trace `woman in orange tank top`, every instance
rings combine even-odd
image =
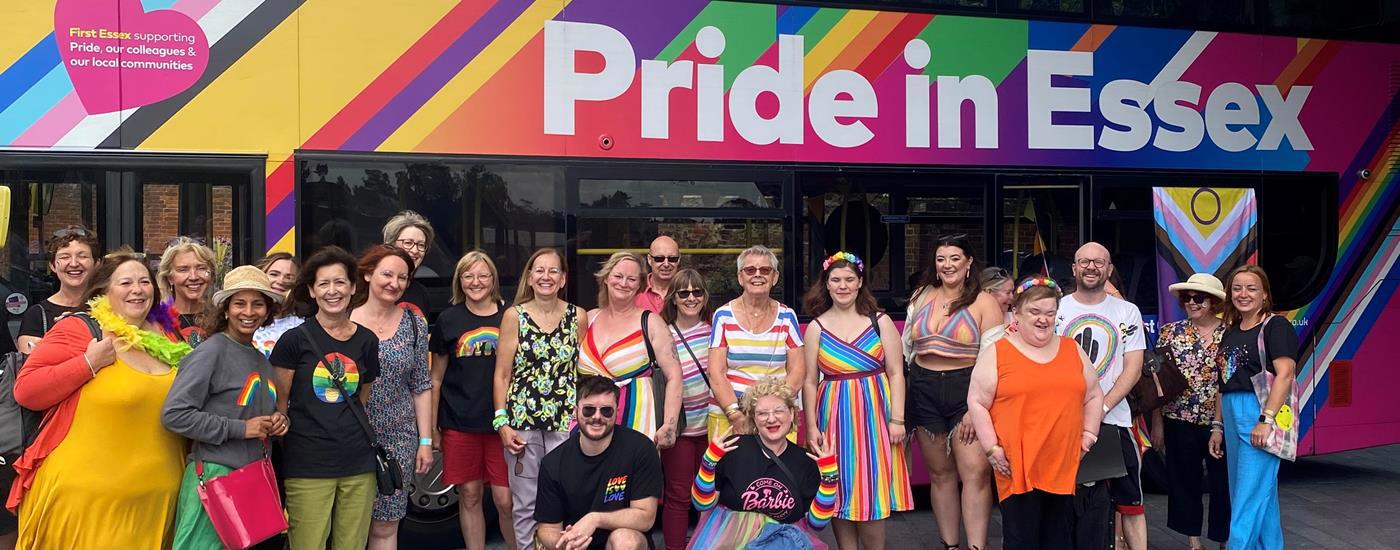
[[[1014,322],[1019,327],[990,347],[983,349],[973,370],[967,410],[994,473],[1002,514],[1004,547],[1027,549],[1068,549],[1072,547],[1072,500],[1079,460],[1095,443],[1102,414],[1102,395],[1095,373],[1087,358],[1073,340],[1054,334],[1060,292],[1052,280],[1038,277],[1026,280],[1018,288],[1014,308]]]

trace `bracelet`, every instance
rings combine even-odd
[[[503,416],[507,416],[507,411],[503,408],[497,408],[493,413],[493,417]]]
[[[431,437],[419,437],[419,446],[431,446],[433,441]]]
[[[1218,420],[1214,420],[1210,422],[1210,426],[1223,428],[1224,426],[1223,422]]]
[[[1211,433],[1223,433],[1223,427],[1213,426],[1209,429]]]
[[[1003,448],[999,444],[995,444],[986,451],[986,455],[989,459],[994,455],[995,451]]]
[[[1103,407],[1103,411],[1105,415],[1109,413],[1111,409],[1110,405],[1104,404]]]
[[[87,367],[88,367],[94,379],[96,375],[96,370],[85,353],[82,356]]]
[[[892,424],[901,426],[905,425],[905,421],[902,419],[893,418],[889,419],[889,424]]]
[[[491,425],[493,430],[499,431],[503,427],[505,427],[508,423],[508,419],[506,415],[502,414],[497,414],[493,419]]]
[[[740,411],[740,405],[736,402],[737,403],[732,403],[724,408],[726,416],[731,413]]]

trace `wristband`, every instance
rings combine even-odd
[[[1109,412],[1110,412],[1111,408],[1109,405],[1105,404],[1103,406],[1103,411],[1106,416]]]
[[[498,413],[493,419],[491,425],[494,430],[499,431],[503,427],[505,427],[508,423],[508,418],[502,413]]]
[[[419,446],[431,446],[433,441],[431,437],[419,437]]]
[[[986,451],[986,455],[989,459],[994,455],[995,451],[1003,448],[999,444],[995,444]]]
[[[905,425],[905,421],[903,419],[899,419],[891,418],[889,421],[890,424],[898,425],[902,426]]]
[[[85,353],[81,355],[84,359],[86,365],[89,369],[94,379],[96,375],[96,370],[88,358]]]
[[[737,402],[729,405],[724,408],[727,416],[729,413],[738,412],[740,411],[740,406]]]

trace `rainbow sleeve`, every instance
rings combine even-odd
[[[810,507],[807,519],[809,526],[814,530],[824,529],[834,515],[838,477],[837,461],[834,455],[818,459],[818,465],[820,476],[820,483],[817,494]]]
[[[716,467],[726,452],[712,441],[702,459],[701,466],[695,478],[692,488],[692,500],[696,510],[705,511],[714,507],[717,501],[716,476]]]

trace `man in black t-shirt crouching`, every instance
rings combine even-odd
[[[539,471],[537,500],[534,517],[538,524],[536,538],[546,548],[563,550],[588,549],[647,549],[646,532],[653,526],[663,486],[660,463],[656,448],[649,438],[627,427],[616,425],[618,389],[610,379],[582,374],[578,379],[576,415],[578,429],[568,440],[544,457]]]

